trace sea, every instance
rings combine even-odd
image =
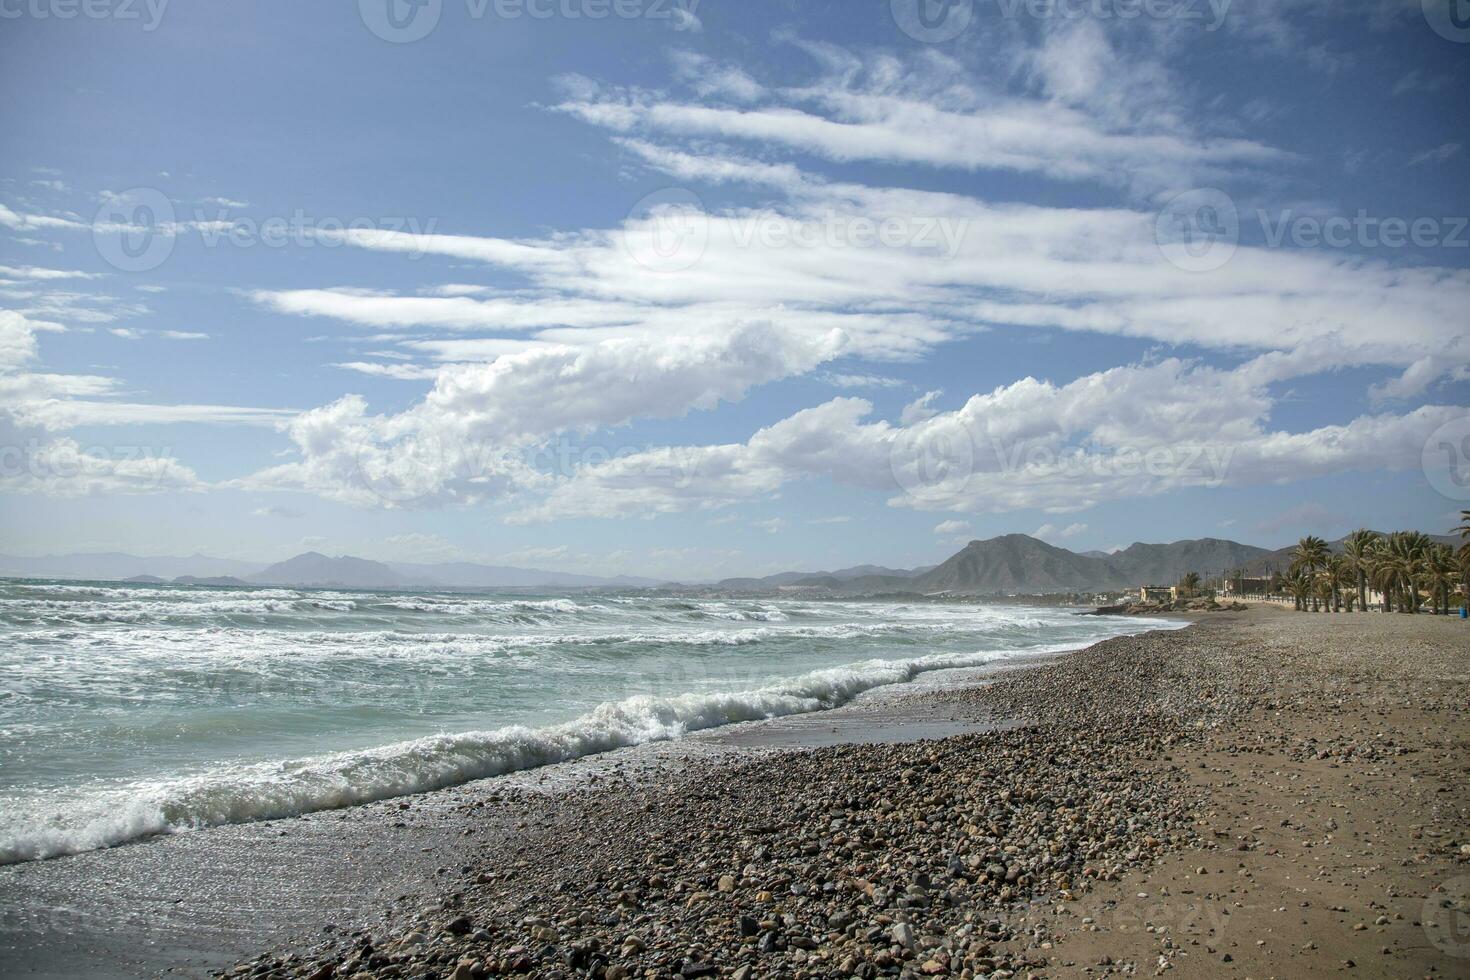
[[[14,863],[107,847],[149,836],[300,814],[416,793],[725,725],[833,708],[876,688],[907,683],[928,672],[988,665],[1172,624],[1088,615],[1066,608],[965,602],[820,600],[808,597],[696,598],[647,593],[524,595],[165,586],[73,581],[0,580],[0,863]]]

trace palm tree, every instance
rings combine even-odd
[[[1369,575],[1370,584],[1381,595],[1381,611],[1386,613],[1391,611],[1397,588],[1397,570],[1386,545],[1375,552]]]
[[[1331,556],[1326,573],[1332,587],[1332,608],[1334,612],[1342,612],[1343,596],[1346,595],[1348,611],[1351,612],[1355,595],[1354,588],[1356,577],[1356,567],[1354,562],[1344,554]]]
[[[1367,581],[1375,550],[1382,539],[1377,533],[1367,529],[1360,529],[1353,532],[1345,539],[1343,554],[1351,564],[1355,576],[1359,609],[1365,613],[1368,609],[1367,594]]]
[[[1458,533],[1462,539],[1466,538],[1470,538],[1470,510],[1460,510],[1460,525],[1453,529],[1453,533]]]
[[[1456,552],[1456,559],[1459,567],[1461,599],[1462,606],[1470,603],[1470,542],[1466,542]]]
[[[1459,569],[1453,553],[1447,545],[1430,543],[1422,559],[1423,580],[1430,593],[1434,614],[1449,615],[1449,595]]]
[[[1291,566],[1292,572],[1302,571],[1310,578],[1326,566],[1330,553],[1326,542],[1321,538],[1309,535],[1301,539],[1293,552]],[[1312,592],[1312,612],[1318,611],[1318,596]]]
[[[1325,572],[1312,579],[1314,586],[1314,600],[1320,598],[1323,612],[1333,612],[1333,606],[1335,589],[1329,572]]]
[[[1199,590],[1201,579],[1199,574],[1195,572],[1189,572],[1183,576],[1178,584],[1180,594],[1191,598]]]
[[[1433,543],[1426,535],[1416,531],[1401,531],[1390,534],[1377,566],[1381,580],[1386,588],[1393,593],[1399,613],[1416,613],[1421,603],[1420,584],[1425,577],[1427,557]],[[1389,604],[1389,596],[1385,593],[1385,611]]]
[[[1312,579],[1303,571],[1299,569],[1290,574],[1284,579],[1283,584],[1286,590],[1294,598],[1294,607],[1296,611],[1305,611],[1307,600],[1312,590]]]
[[[1381,594],[1381,611],[1386,612],[1393,611],[1399,598],[1401,579],[1401,571],[1400,564],[1396,557],[1396,552],[1402,550],[1400,543],[1402,532],[1393,532],[1375,544],[1370,561],[1370,582]]]

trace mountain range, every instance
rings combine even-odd
[[[785,572],[758,578],[729,578],[713,584],[724,591],[768,591],[796,586],[842,594],[892,593],[998,595],[1121,589],[1172,584],[1191,571],[1207,577],[1242,568],[1252,575],[1288,568],[1292,548],[1272,550],[1216,538],[1189,539],[1163,544],[1137,542],[1116,552],[1074,552],[1024,534],[1011,534],[973,541],[939,565],[902,570],[869,564],[824,572]],[[463,589],[659,587],[660,580],[628,576],[604,577],[463,562],[431,563],[380,562],[362,558],[308,552],[269,566],[203,556],[148,558],[112,553],[21,558],[0,555],[0,576],[75,578],[185,584],[239,584],[382,589],[433,588]],[[1435,535],[1441,543],[1458,543],[1458,539]],[[1329,543],[1333,551],[1341,551],[1342,539]]]
[[[782,574],[760,579],[728,579],[717,586],[737,590],[800,586],[844,592],[897,592],[985,594],[1007,594],[1129,588],[1145,584],[1172,584],[1190,570],[1203,574],[1237,568],[1275,554],[1270,550],[1221,539],[1207,538],[1160,544],[1137,543],[1112,554],[1100,552],[1077,553],[1024,534],[1008,534],[984,540],[974,540],[938,566],[906,570],[878,569],[867,565],[860,573],[843,577],[840,573]]]
[[[633,587],[659,585],[659,580],[627,576],[607,577],[465,562],[432,563],[382,562],[348,556],[331,557],[312,551],[273,564],[216,558],[202,555],[145,557],[111,552],[32,557],[0,555],[0,576],[182,584],[324,586],[352,588],[526,588]]]
[[[737,591],[797,587],[813,588],[849,594],[886,592],[945,593],[1000,595],[1137,588],[1143,585],[1171,585],[1191,571],[1209,577],[1241,568],[1255,576],[1288,569],[1294,545],[1274,550],[1217,538],[1188,539],[1165,544],[1137,542],[1116,552],[1074,552],[1024,534],[1008,534],[984,540],[974,540],[938,566],[905,570],[862,566],[837,573],[782,573],[759,579],[726,579],[716,586]],[[1459,545],[1459,538],[1430,535],[1438,543]],[[1344,539],[1329,542],[1330,550],[1341,552]]]

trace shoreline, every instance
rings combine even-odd
[[[966,625],[938,634],[930,623],[906,623],[907,606],[890,611],[875,620],[794,626],[787,635],[763,622],[769,616],[786,622],[785,614],[767,610],[714,613],[717,629],[695,628],[688,638],[697,655],[665,665],[672,677],[647,694],[618,687],[624,676],[604,676],[602,689],[584,686],[567,704],[558,703],[557,681],[542,684],[541,712],[527,702],[512,707],[509,717],[492,709],[401,729],[376,728],[370,737],[355,737],[349,720],[335,745],[300,739],[269,748],[253,759],[249,744],[240,745],[240,760],[186,762],[172,778],[165,773],[132,787],[84,787],[79,792],[21,794],[0,842],[0,866],[65,856],[204,827],[286,818],[432,791],[745,722],[830,710],[870,691],[907,684],[928,673],[1028,659],[1038,653],[1063,652],[1126,629],[1146,628],[1116,617],[1103,624],[1069,624],[1047,615],[1039,638],[991,637],[985,622],[996,617],[981,609],[976,637],[967,636]],[[786,662],[743,652],[746,643],[820,641],[830,635],[845,641],[824,652]],[[397,686],[380,685],[379,708],[398,711]],[[864,641],[873,634],[904,637],[906,645],[890,649]],[[497,684],[489,679],[464,690],[482,689],[489,697],[470,694],[461,702],[493,700]],[[577,645],[609,639],[571,632],[553,641]],[[647,645],[640,633],[613,633],[613,641]],[[82,773],[96,770],[79,757],[75,768]],[[555,613],[573,613],[557,599]],[[25,778],[25,754],[15,775]],[[727,644],[742,652],[719,655]],[[456,703],[448,693],[437,701]]]
[[[102,853],[192,851],[190,838],[235,837],[211,856],[228,858],[248,904],[300,872],[279,860],[308,851],[348,865],[401,866],[394,877],[359,876],[359,894],[280,895],[295,930],[227,929],[162,928],[79,931],[74,915],[58,912],[10,970],[24,976],[76,974],[85,957],[57,955],[57,939],[148,940],[130,965],[86,965],[88,975],[207,974],[264,948],[281,950],[237,967],[238,975],[313,976],[330,963],[336,976],[479,976],[510,972],[617,977],[651,975],[935,975],[1152,973],[1163,963],[1249,976],[1282,970],[1276,938],[1285,914],[1240,905],[1267,872],[1245,864],[1297,845],[1268,839],[1292,800],[1236,801],[1242,777],[1272,754],[1309,769],[1289,782],[1288,795],[1368,758],[1377,791],[1402,801],[1397,813],[1356,812],[1352,795],[1328,796],[1327,816],[1392,848],[1395,837],[1440,845],[1404,856],[1416,875],[1385,864],[1378,870],[1415,909],[1368,917],[1362,930],[1303,933],[1339,960],[1322,964],[1322,975],[1342,969],[1342,949],[1371,940],[1392,953],[1356,953],[1359,974],[1394,976],[1466,965],[1445,955],[1414,922],[1433,887],[1465,873],[1467,741],[1465,723],[1470,634],[1420,616],[1361,624],[1264,610],[1197,616],[1191,628],[1115,638],[962,686],[903,692],[823,712],[699,733],[640,752],[622,750],[520,775],[304,818],[210,830]],[[1422,740],[1440,731],[1433,772],[1413,778],[1449,784],[1422,806],[1407,804],[1422,794],[1377,753],[1410,747],[1382,732],[1417,719]],[[1363,736],[1371,750],[1297,760],[1307,739],[1343,741],[1343,719],[1362,708],[1379,730]],[[1290,868],[1288,889],[1344,890],[1347,883],[1317,881],[1329,845],[1316,840]],[[73,889],[112,862],[66,857]],[[181,865],[178,853],[152,861],[129,857],[133,875]],[[1325,637],[1361,647],[1317,668]],[[1336,894],[1311,908],[1348,907],[1367,917],[1363,902]],[[1418,708],[1374,697],[1367,677]],[[720,744],[722,737],[766,729],[754,744]],[[1216,880],[1195,875],[1201,866],[1239,863]],[[1224,828],[1231,806],[1252,823]],[[324,933],[318,906],[339,907]],[[1314,976],[1309,956],[1286,973]],[[1407,821],[1392,835],[1378,823]]]
[[[1068,655],[1071,651],[1029,651],[987,665],[927,670],[904,682],[872,688],[834,708],[712,727],[671,740],[641,743],[415,794],[267,820],[213,826],[135,839],[111,847],[0,866],[0,977],[130,977],[162,974],[207,977],[266,947],[306,947],[320,938],[322,927],[349,922],[358,927],[381,925],[384,911],[402,894],[432,901],[452,863],[449,858],[477,835],[507,834],[569,794],[656,784],[692,767],[714,769],[776,753],[854,740],[889,742],[941,737],[1007,724],[1001,719],[966,717],[951,710],[893,706],[953,676],[970,683]],[[114,882],[114,894],[99,896],[92,890],[99,879]],[[331,915],[319,910],[324,898],[339,906]]]

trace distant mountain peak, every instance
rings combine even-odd
[[[413,583],[406,579],[381,562],[344,555],[333,558],[314,551],[309,551],[277,563],[250,577],[250,581],[261,584],[296,586],[331,586],[351,588],[404,588],[416,584],[422,585],[433,584],[428,582]]]

